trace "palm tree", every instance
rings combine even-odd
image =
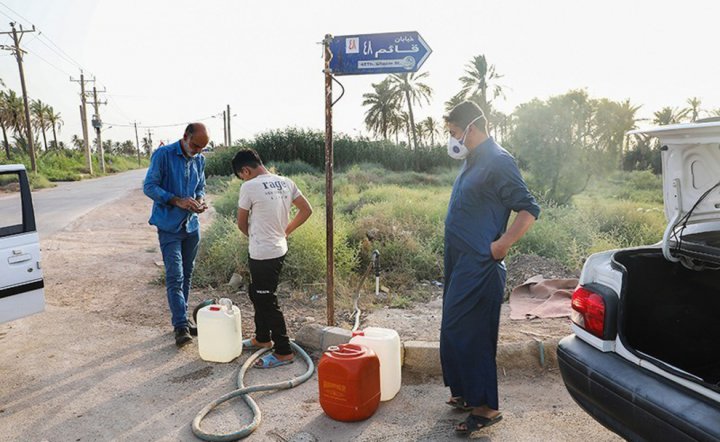
[[[687,103],[690,107],[684,109],[690,116],[690,121],[693,122],[697,121],[700,111],[701,100],[697,97],[687,98]]]
[[[43,139],[44,147],[45,151],[47,151],[46,129],[48,129],[47,111],[48,105],[43,103],[39,100],[33,100],[30,105],[30,113],[33,120],[31,123],[34,128],[41,131]]]
[[[435,146],[435,136],[437,135],[439,136],[442,129],[441,123],[436,119],[432,117],[428,117],[419,123],[423,128],[424,134],[430,138],[430,145],[431,147]]]
[[[656,112],[654,112],[653,124],[662,125],[676,124],[681,123],[683,119],[685,119],[690,111],[689,109],[678,109],[667,106]]]
[[[8,127],[12,128],[15,136],[23,137],[25,136],[24,131],[26,123],[24,113],[24,103],[22,98],[17,95],[15,91],[9,89],[4,95],[3,99],[4,103],[4,110],[6,113]]]
[[[389,76],[392,92],[399,104],[407,105],[409,119],[408,123],[410,127],[412,135],[412,144],[416,149],[418,145],[413,112],[413,104],[421,105],[423,100],[429,104],[433,92],[431,87],[421,81],[429,76],[428,71],[420,74],[412,73],[393,74]]]
[[[493,123],[490,130],[493,134],[496,140],[503,141],[507,134],[508,124],[509,120],[509,116],[501,111],[491,107],[490,113],[488,117],[488,121],[492,121]]]
[[[2,129],[3,139],[6,156],[7,159],[11,159],[10,147],[8,140],[7,131],[11,126],[11,115],[8,110],[8,104],[7,95],[5,91],[0,91],[0,129]]]
[[[62,126],[64,122],[62,118],[60,113],[55,113],[54,109],[49,105],[46,110],[46,116],[49,123],[52,127],[53,134],[54,144],[53,144],[55,148],[59,148],[57,139],[56,126],[58,132]]]
[[[503,87],[496,82],[504,76],[497,73],[494,65],[488,65],[485,55],[476,55],[466,66],[465,75],[459,78],[462,84],[460,92],[451,100],[462,101],[467,100],[472,101],[479,105],[486,115],[490,115],[492,101],[497,98],[503,96]]]
[[[399,135],[403,129],[406,126],[405,122],[408,118],[406,112],[396,112],[391,114],[389,118],[389,133],[395,136],[395,144],[399,146]]]
[[[621,164],[623,152],[626,150],[625,141],[625,133],[636,128],[638,119],[636,115],[641,106],[636,106],[631,104],[629,98],[622,102],[617,102],[606,99],[600,99],[595,102],[594,128],[593,137],[601,151],[607,153],[613,167],[617,166]]]
[[[74,134],[71,139],[71,142],[75,148],[79,150],[83,150],[84,146],[84,139],[79,137],[78,135]]]
[[[391,84],[388,77],[379,83],[372,84],[374,91],[363,95],[364,100],[362,105],[371,107],[365,112],[365,124],[368,129],[376,135],[382,135],[383,139],[387,140],[390,127],[390,121],[397,112],[398,105],[396,96],[392,93]]]
[[[450,111],[459,104],[465,100],[464,94],[462,92],[458,92],[457,94],[452,97],[452,98],[445,102],[445,107],[446,111]]]

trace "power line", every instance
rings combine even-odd
[[[40,36],[54,46],[61,52],[72,62],[79,67],[85,70],[82,65],[73,58],[66,52],[51,40],[45,33],[41,33]]]
[[[59,71],[67,76],[71,76],[71,74],[70,74],[52,63],[45,59],[35,52],[32,52],[26,51],[28,55],[33,55],[42,61]]]
[[[118,104],[115,103],[115,100],[108,100],[108,101],[112,106],[120,115],[121,116],[126,119],[131,120],[131,118],[120,108]],[[106,94],[107,97],[110,94]]]
[[[137,128],[149,129],[160,128],[173,127],[184,126],[192,122],[196,122],[205,121],[214,117],[209,115],[208,117],[173,124],[153,125],[138,125]],[[134,127],[134,124],[129,124],[111,123],[107,122],[104,124],[120,127]]]
[[[61,53],[54,49],[45,42],[44,39],[37,40],[51,51],[55,53],[60,59],[68,63],[74,67],[76,67],[82,70],[85,70],[82,66],[75,62],[71,59],[70,58],[63,55]],[[40,33],[40,37],[44,37],[42,33]]]
[[[15,21],[15,19],[1,11],[0,10],[0,14],[4,15],[7,18],[12,21]]]
[[[24,17],[20,14],[8,6],[3,2],[0,1],[0,4],[22,19],[28,23],[26,24],[32,25],[32,24],[28,19]]]
[[[36,39],[57,55],[62,59],[75,67],[90,73],[90,72],[59,46],[51,40],[49,36],[41,31],[39,31]],[[28,25],[32,25],[32,22],[4,3],[5,2],[0,1],[0,5],[1,5],[26,22]],[[0,10],[0,14],[15,22],[17,20],[15,19]],[[56,48],[51,47],[48,43],[49,43]]]

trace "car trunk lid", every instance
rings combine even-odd
[[[694,266],[710,264],[720,264],[720,121],[711,122],[662,126],[654,129],[632,131],[627,134],[643,134],[659,138],[662,158],[664,205],[668,225],[663,236],[663,254],[669,260],[674,262],[683,261],[685,265]]]

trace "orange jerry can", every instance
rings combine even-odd
[[[325,413],[333,419],[347,422],[364,420],[373,415],[379,406],[380,398],[380,365],[378,356],[368,347],[355,344],[340,344],[342,345],[328,347],[321,358],[318,367],[319,401]]]

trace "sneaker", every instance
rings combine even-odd
[[[175,329],[175,340],[177,347],[181,347],[192,341],[192,338],[189,332],[188,327],[179,327]]]

